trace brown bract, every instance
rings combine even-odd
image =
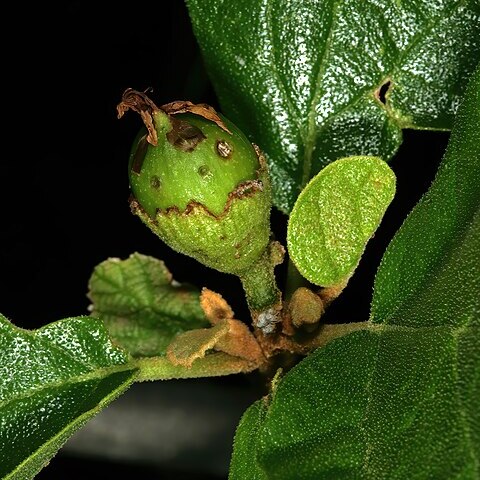
[[[183,113],[192,113],[200,116],[215,123],[223,130],[231,134],[232,133],[226,126],[213,107],[203,103],[201,104],[194,104],[189,101],[174,101],[160,107],[166,114],[173,115]]]
[[[290,313],[293,326],[298,328],[304,325],[311,325],[318,322],[324,312],[324,306],[320,297],[308,288],[304,287],[300,287],[293,294],[289,304],[289,313]]]
[[[232,319],[234,316],[234,312],[226,300],[219,294],[207,288],[203,288],[200,297],[200,304],[209,322],[213,325],[215,325],[221,321],[227,319]]]
[[[249,371],[254,368],[258,368],[266,360],[256,339],[246,324],[233,318],[234,313],[230,306],[221,295],[204,287],[200,299],[202,308],[208,320],[212,323],[212,328],[191,330],[175,337],[167,349],[167,357],[172,364],[190,368],[195,360],[205,357],[209,351],[222,352],[245,361],[245,365],[242,366],[242,371]]]

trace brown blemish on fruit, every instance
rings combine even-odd
[[[254,145],[260,165],[256,175],[264,180],[252,180],[244,182],[238,185],[235,190],[229,193],[224,209],[220,214],[213,214],[205,205],[193,200],[188,203],[183,211],[176,206],[172,206],[165,209],[157,208],[156,213],[154,218],[150,217],[141,206],[132,194],[129,199],[131,212],[145,219],[153,225],[158,225],[159,218],[170,215],[193,215],[197,214],[207,215],[217,220],[221,220],[228,215],[231,208],[236,200],[240,200],[254,196],[258,192],[269,188],[268,176],[266,176],[267,166],[265,159],[258,148]]]
[[[161,184],[161,182],[158,176],[155,175],[151,177],[150,182],[151,187],[155,189],[156,190],[160,188]]]
[[[238,194],[241,196],[249,196],[254,191],[263,191],[263,182],[260,180],[250,180],[252,181],[245,182],[241,184],[237,187]]]
[[[207,138],[199,128],[185,121],[170,117],[172,128],[166,135],[168,142],[172,144],[175,147],[185,152],[192,152],[200,142]]]
[[[176,206],[169,207],[164,210],[160,209],[157,209],[157,216],[174,214],[179,215],[186,215],[193,214],[195,211],[202,210],[204,214],[208,215],[218,220],[224,218],[228,213],[233,202],[238,199],[242,199],[252,197],[258,192],[264,189],[262,180],[252,180],[239,184],[235,190],[229,194],[223,211],[217,215],[211,212],[205,205],[193,200],[189,202],[183,211]]]
[[[175,101],[164,105],[160,107],[166,114],[173,115],[183,113],[192,113],[200,116],[215,123],[223,130],[228,133],[233,134],[226,126],[213,107],[206,104],[194,104],[189,101]]]
[[[217,140],[216,145],[216,150],[219,156],[223,158],[224,159],[229,159],[231,156],[233,152],[233,148],[224,140]]]
[[[205,179],[211,175],[211,172],[208,166],[206,165],[201,165],[198,169],[197,171],[200,176]]]

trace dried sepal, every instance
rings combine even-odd
[[[170,362],[175,365],[180,365],[186,367],[190,367],[196,359],[204,357],[207,351],[212,349],[216,344],[229,330],[229,325],[225,322],[216,325],[210,328],[191,330],[176,336],[167,348],[166,355]]]
[[[151,99],[143,92],[138,91],[128,87],[123,93],[121,102],[117,106],[117,118],[121,118],[129,109],[139,113],[148,131],[146,139],[149,143],[155,146],[158,144],[158,138],[154,123],[153,115],[160,110]]]
[[[166,114],[173,115],[183,113],[192,113],[200,116],[215,123],[223,130],[231,134],[232,133],[226,126],[214,108],[207,104],[202,103],[200,104],[195,104],[189,101],[174,101],[160,107]]]
[[[222,321],[228,324],[228,332],[226,335],[219,339],[214,348],[215,350],[222,351],[231,355],[242,358],[259,365],[265,361],[265,358],[257,341],[245,323],[234,319],[229,319]]]

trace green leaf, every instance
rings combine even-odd
[[[33,478],[49,461],[69,437],[88,420],[126,389],[134,379],[135,369],[129,365],[127,356],[111,344],[104,326],[99,320],[88,317],[71,318],[59,321],[35,331],[28,331],[17,328],[0,315],[0,478],[11,480],[24,480]]]
[[[350,157],[333,162],[313,178],[297,199],[289,219],[287,237],[288,250],[292,260],[302,275],[312,283],[323,286],[330,286],[346,282],[353,273],[359,262],[366,245],[378,226],[395,193],[395,175],[385,162],[376,157]]]
[[[209,326],[200,305],[198,291],[191,286],[181,285],[174,281],[170,273],[162,261],[135,252],[127,260],[109,259],[96,266],[89,283],[89,298],[93,302],[92,315],[101,318],[105,323],[112,338],[135,357],[164,355],[167,346],[176,335],[187,330]]]
[[[443,325],[447,323],[452,325],[469,324],[478,312],[480,298],[478,284],[479,269],[480,173],[480,65],[474,75],[467,91],[466,99],[460,111],[443,160],[432,187],[416,206],[387,249],[376,277],[371,314],[373,322],[418,326],[422,326],[427,318],[430,324]]]
[[[266,0],[255,2],[244,0],[186,0],[193,26],[223,111],[266,153],[270,166],[276,206],[285,212],[290,212],[296,198],[309,179],[330,162],[350,155],[370,155],[390,159],[402,141],[402,128],[449,129],[467,80],[480,58],[480,11],[477,0],[423,0],[368,2],[353,0],[282,1]]]
[[[419,479],[449,479],[476,480],[479,474],[480,442],[478,403],[480,396],[479,374],[480,352],[478,341],[478,330],[449,327],[421,329],[377,326],[370,331],[353,333],[316,351],[291,370],[280,383],[269,406],[262,400],[252,406],[239,424],[231,467],[230,480],[258,479],[269,480],[366,479],[370,480]]]
[[[268,480],[268,477],[257,462],[253,461],[250,457],[251,453],[257,451],[260,435],[267,411],[267,405],[264,399],[256,402],[245,412],[237,429],[235,437],[234,450],[230,467],[230,479]]]
[[[344,336],[319,349],[297,365],[281,380],[267,403],[257,402],[243,418],[236,437],[230,479],[360,479],[376,480],[413,479],[450,479],[475,480],[480,477],[480,343],[480,274],[479,155],[480,66],[470,82],[443,161],[430,190],[407,219],[389,248],[377,277],[371,321],[365,323],[364,330]]]

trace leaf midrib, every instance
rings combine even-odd
[[[7,400],[0,403],[0,413],[3,408],[10,405],[11,403],[29,398],[41,393],[45,390],[53,389],[90,381],[93,380],[101,380],[113,374],[126,371],[131,371],[132,373],[137,369],[134,365],[130,363],[108,367],[104,367],[79,375],[70,377],[70,378],[42,384],[26,391]]]
[[[347,110],[364,98],[368,98],[376,91],[377,85],[373,89],[365,89],[360,95],[353,99],[345,106],[331,115],[320,125],[316,126],[316,107],[320,93],[320,85],[326,69],[326,62],[329,56],[334,29],[336,22],[336,12],[342,0],[334,0],[332,8],[332,19],[329,26],[329,31],[316,76],[315,88],[310,107],[307,117],[308,121],[307,133],[303,140],[305,146],[301,185],[300,190],[301,192],[310,179],[313,160],[313,155],[317,141],[319,135],[330,123]],[[432,31],[436,24],[445,19],[440,16],[429,23],[412,38],[410,43],[399,55],[395,65],[390,72],[382,75],[382,78],[391,78],[398,73],[400,66],[405,58],[418,44],[422,39]],[[415,125],[407,124],[403,122],[393,114],[391,108],[382,107],[389,120],[395,123],[401,128],[415,128]],[[448,10],[447,13],[452,11],[466,2],[466,0],[460,0]],[[434,128],[431,130],[444,130]]]

